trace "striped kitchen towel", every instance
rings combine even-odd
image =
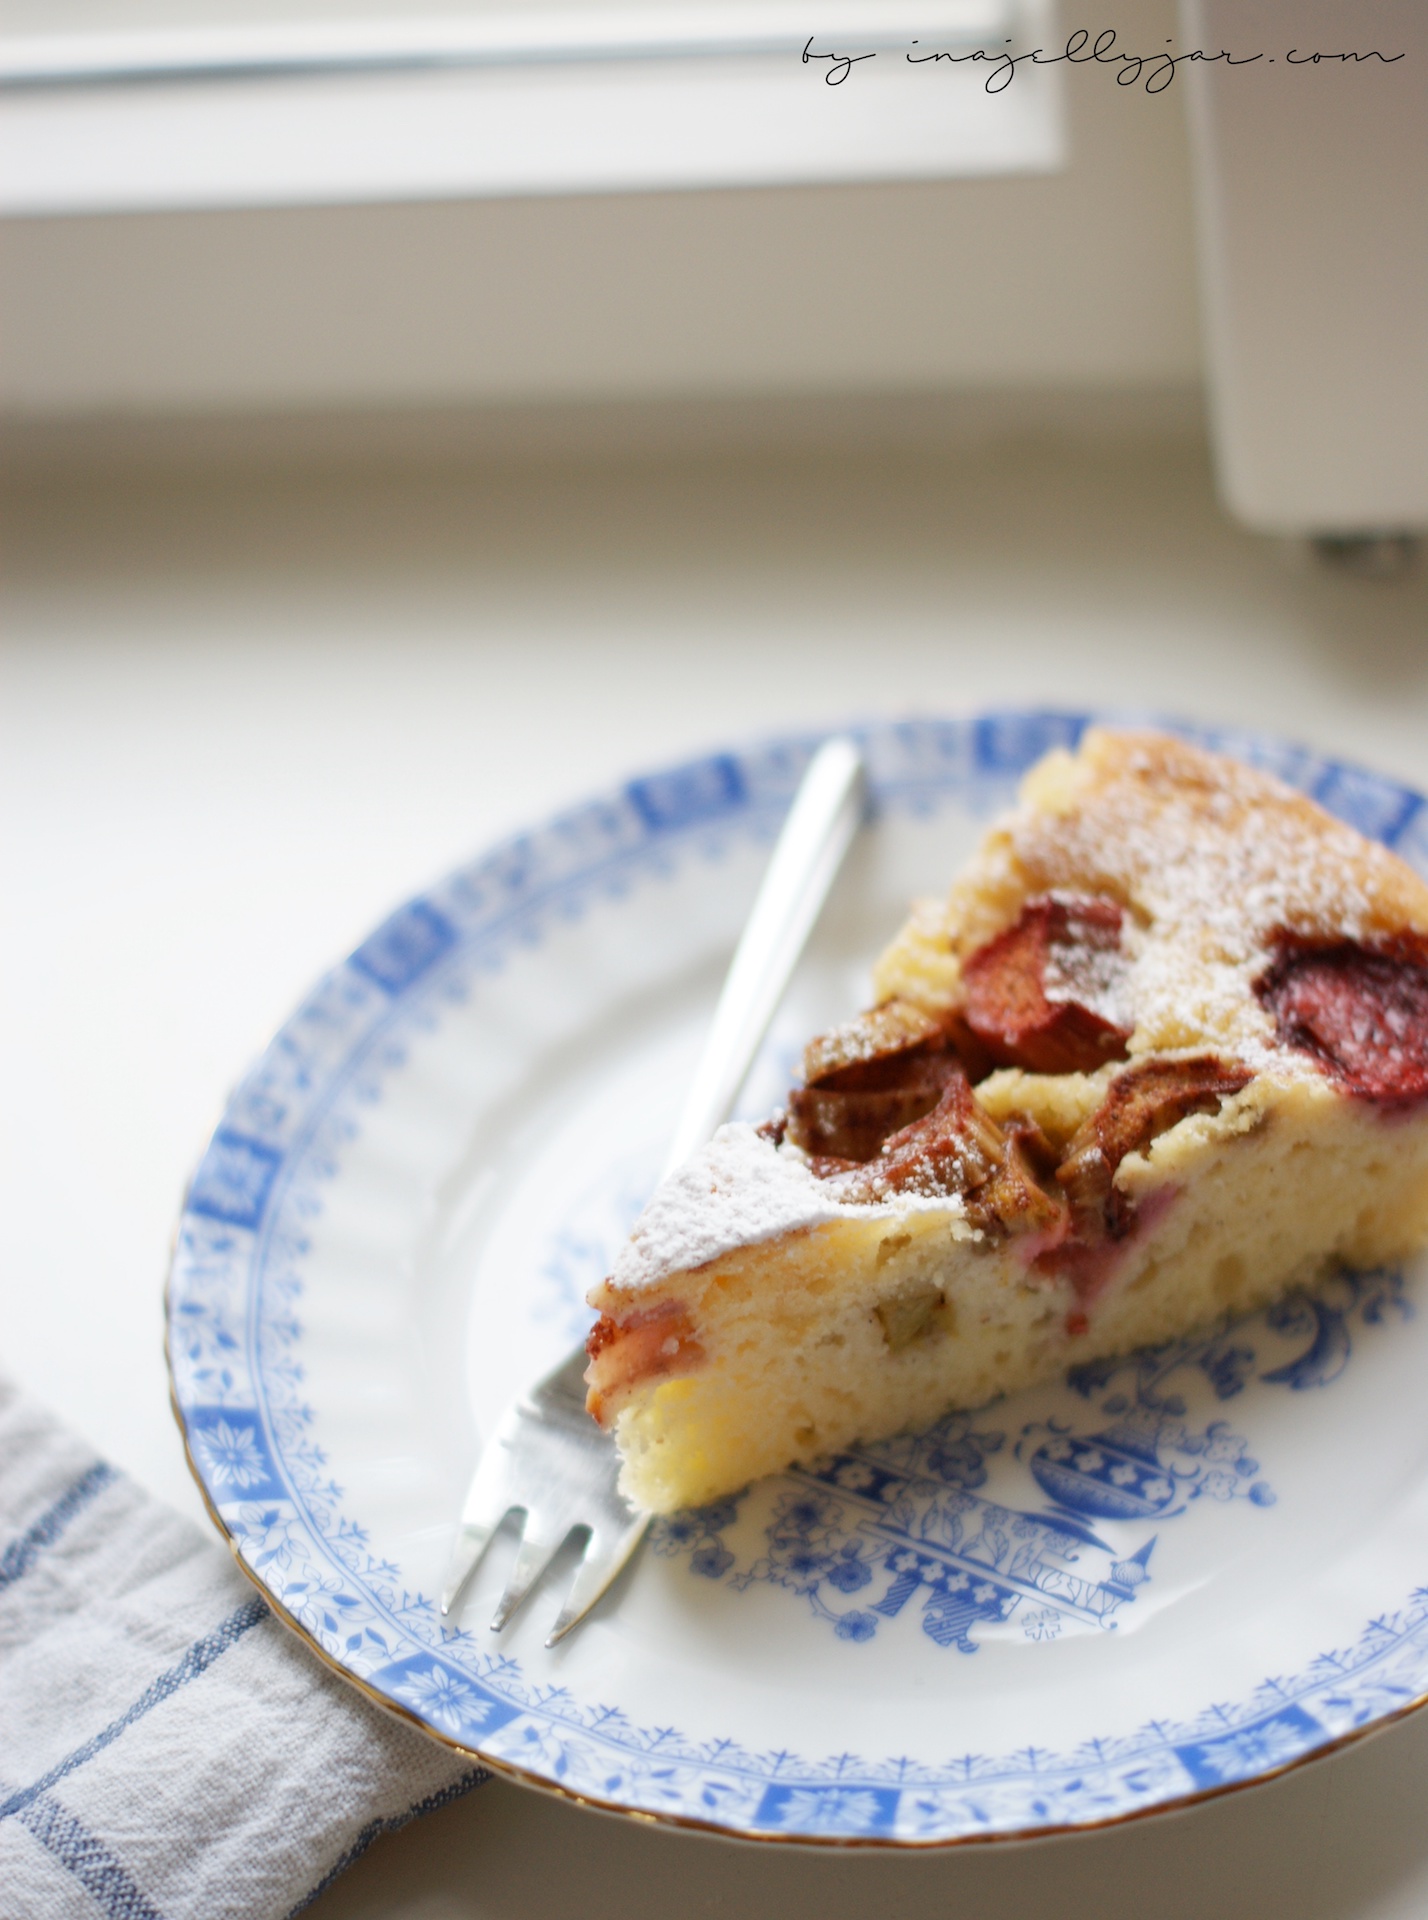
[[[0,1910],[7,1920],[258,1920],[297,1913],[377,1836],[468,1791],[487,1775],[373,1706],[327,1670],[281,1625],[218,1543],[149,1497],[0,1376]]]

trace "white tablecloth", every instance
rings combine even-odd
[[[920,459],[391,478],[63,487],[13,503],[0,701],[0,884],[5,902],[0,1347],[11,1370],[143,1483],[201,1520],[166,1403],[160,1301],[168,1235],[180,1189],[227,1087],[308,982],[403,896],[492,837],[626,772],[751,732],[872,712],[949,711],[997,702],[1159,708],[1282,730],[1410,781],[1428,779],[1428,588],[1337,580],[1221,521],[1195,447],[1111,445],[970,453],[944,466]],[[727,1844],[591,1815],[500,1782],[381,1844],[312,1911],[329,1916],[643,1916],[737,1912],[835,1920],[871,1913],[1243,1920],[1273,1911],[1319,1920],[1405,1920],[1428,1911],[1427,1718],[1278,1783],[1172,1818],[1069,1841],[924,1858],[844,1857]]]

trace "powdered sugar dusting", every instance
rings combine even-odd
[[[746,1122],[723,1125],[708,1144],[662,1184],[640,1216],[610,1278],[616,1288],[647,1286],[675,1272],[697,1267],[740,1246],[824,1223],[853,1210],[838,1204],[826,1183],[818,1180],[798,1157],[783,1153]]]
[[[1163,737],[1094,733],[1082,746],[1082,777],[1069,805],[1039,806],[1034,775],[1029,799],[993,838],[999,867],[1009,854],[1030,892],[1069,888],[1108,893],[1128,907],[1138,925],[1127,941],[1133,963],[1118,992],[1134,1017],[1130,1054],[1212,1045],[1229,1050],[1256,1067],[1299,1073],[1300,1063],[1277,1045],[1272,1021],[1253,992],[1276,934],[1286,929],[1317,937],[1361,939],[1411,923],[1428,927],[1428,889],[1393,855],[1339,823],[1273,777]]]
[[[1138,929],[1133,921],[1118,926],[1115,940],[1100,944],[1086,937],[1085,923],[1076,924],[1075,915],[1085,905],[1082,896],[1059,889],[1049,897],[1070,910],[1074,920],[1066,939],[1051,938],[1047,945],[1042,976],[1042,991],[1048,1004],[1073,1003],[1084,1007],[1111,1025],[1129,1032],[1135,1025],[1125,991],[1129,960],[1139,949]]]

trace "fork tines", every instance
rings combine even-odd
[[[467,1497],[440,1604],[443,1616],[449,1614],[498,1533],[513,1515],[520,1515],[520,1546],[490,1628],[497,1632],[508,1623],[566,1544],[582,1537],[584,1546],[574,1579],[546,1645],[555,1645],[590,1611],[617,1576],[645,1533],[651,1516],[630,1506],[617,1489],[618,1458],[610,1441],[585,1411],[584,1348],[577,1350],[508,1409],[483,1453]]]

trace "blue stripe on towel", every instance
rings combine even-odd
[[[349,1847],[345,1849],[320,1880],[291,1911],[286,1920],[293,1920],[308,1907],[382,1835],[399,1830],[411,1821],[448,1804],[491,1778],[486,1769],[474,1768],[447,1786],[428,1796],[398,1815],[375,1819],[362,1828]]]
[[[82,1885],[110,1920],[163,1920],[163,1915],[140,1889],[111,1850],[55,1798],[45,1792],[29,1802],[17,1815],[25,1827]]]
[[[92,1498],[118,1478],[116,1470],[105,1461],[97,1461],[51,1505],[30,1528],[11,1542],[0,1556],[0,1592],[12,1585],[30,1569],[41,1550],[53,1544],[62,1534],[72,1520]]]
[[[11,1794],[0,1805],[0,1820],[23,1811],[56,1783],[92,1759],[116,1740],[127,1728],[200,1675],[247,1631],[271,1617],[266,1602],[256,1594],[205,1636],[194,1642],[176,1665],[160,1675],[128,1709],[93,1738],[75,1750],[30,1787]]]

